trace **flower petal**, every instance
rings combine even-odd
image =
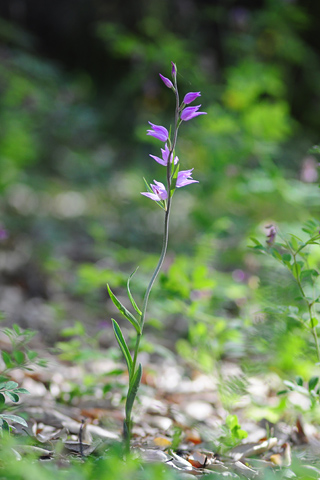
[[[164,166],[167,166],[168,162],[169,155],[171,154],[166,142],[164,150],[163,148],[161,148],[162,158],[162,160],[160,157],[149,154],[149,156],[155,160],[158,163]],[[174,161],[175,166],[177,164],[179,160],[177,156],[175,156]],[[172,162],[172,155],[171,157],[171,164]]]
[[[192,183],[200,183],[196,180],[192,179],[192,173],[193,169],[189,169],[191,170],[181,171],[179,172],[177,178],[176,187],[179,188],[188,185]]]
[[[161,78],[165,85],[169,88],[174,88],[173,83],[172,84],[171,80],[159,73],[160,78]]]
[[[151,187],[154,192],[155,193],[159,196],[161,200],[165,200],[167,197],[167,192],[165,187],[162,183],[155,180],[154,181],[155,185],[151,184]]]
[[[156,156],[150,154],[148,155],[152,158],[158,163],[164,166],[168,165],[167,164],[167,161],[164,160]]]
[[[194,101],[197,97],[201,96],[201,93],[199,92],[190,92],[186,94],[183,100],[184,105],[185,104],[188,104]]]
[[[181,112],[181,120],[186,121],[187,121],[199,115],[206,114],[206,112],[198,112],[198,109],[202,106],[200,105],[197,106],[187,107]]]
[[[147,135],[153,136],[154,137],[164,142],[166,142],[168,139],[169,134],[167,129],[165,127],[153,124],[151,122],[147,122],[152,126],[152,129],[148,130],[147,131]]]
[[[155,201],[159,201],[159,199],[158,195],[154,194],[150,192],[139,192],[143,195]]]
[[[153,191],[153,193],[149,192],[139,192],[143,195],[155,201],[159,201],[166,200],[168,195],[165,187],[162,183],[155,180],[154,179],[154,184],[150,185]]]
[[[177,74],[177,68],[174,62],[171,61],[172,67],[172,73],[171,71],[173,79],[175,79]]]

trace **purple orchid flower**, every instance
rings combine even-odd
[[[197,106],[187,107],[181,112],[181,120],[186,121],[190,120],[195,117],[199,115],[206,114],[206,112],[198,112],[198,109],[202,106],[200,105]]]
[[[159,201],[166,200],[168,195],[165,187],[162,183],[155,180],[154,179],[154,184],[150,185],[154,193],[148,192],[141,192],[141,194],[155,201]]]
[[[267,230],[267,238],[266,242],[268,246],[272,246],[274,244],[277,232],[276,227],[272,224],[265,227]]]
[[[201,93],[199,92],[190,92],[186,94],[183,100],[183,103],[186,104],[192,103],[194,100],[200,96],[201,96]]]
[[[162,155],[162,159],[156,156],[150,154],[149,156],[155,160],[155,161],[164,166],[167,166],[168,162],[169,155],[171,154],[166,142],[165,146],[165,150],[161,148]],[[177,164],[179,160],[177,156],[176,156],[174,160],[174,164],[176,165]],[[171,157],[171,164],[172,162],[172,155]]]
[[[192,179],[192,175],[193,167],[192,169],[184,171],[180,171],[178,174],[176,183],[176,187],[178,188],[186,186],[192,183],[199,183],[199,181]]]
[[[0,228],[0,241],[3,240],[7,239],[8,237],[8,233],[1,225]]]
[[[162,80],[167,87],[171,89],[174,88],[173,83],[172,84],[171,80],[159,73],[159,75]]]
[[[161,141],[166,142],[168,139],[169,135],[168,131],[165,127],[156,125],[150,122],[148,122],[152,127],[152,129],[148,130],[147,131],[147,135],[153,136]]]

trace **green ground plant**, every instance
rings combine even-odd
[[[37,333],[36,331],[29,329],[23,329],[16,324],[13,324],[12,327],[3,327],[2,332],[9,338],[11,345],[11,350],[9,351],[3,349],[1,353],[2,359],[5,365],[4,374],[8,374],[11,370],[17,369],[32,370],[32,365],[37,365],[41,367],[46,367],[47,363],[45,359],[40,358],[39,354],[37,351],[30,348],[29,344],[32,339]]]
[[[28,425],[23,417],[10,413],[11,408],[20,401],[20,394],[29,394],[30,392],[24,388],[19,387],[18,383],[11,380],[10,373],[16,369],[29,370],[33,370],[32,365],[46,366],[46,360],[39,358],[39,354],[35,351],[30,349],[28,344],[36,333],[29,329],[25,330],[14,324],[12,328],[6,327],[2,329],[2,333],[6,335],[9,339],[11,344],[11,352],[2,349],[1,354],[2,360],[5,366],[1,373],[0,378],[0,431],[8,433],[16,429],[11,422],[20,424],[26,428]],[[11,404],[6,403],[9,400]]]
[[[0,380],[2,380],[0,384],[0,412],[2,412],[8,408],[6,404],[6,399],[8,399],[12,402],[15,403],[19,402],[20,398],[20,394],[28,394],[29,392],[23,388],[19,388],[18,383],[11,381],[7,381],[5,377],[1,376]],[[15,427],[11,425],[12,422],[20,424],[25,427],[29,427],[28,426],[25,419],[20,416],[14,414],[6,413],[0,413],[0,431],[9,433],[11,431],[15,429]]]
[[[287,313],[287,322],[293,322],[300,323],[302,330],[308,330],[313,340],[313,355],[316,365],[320,366],[320,354],[318,334],[320,293],[319,286],[319,272],[317,267],[318,261],[317,248],[320,244],[320,222],[315,219],[309,219],[302,228],[302,235],[298,236],[294,234],[283,234],[273,224],[267,227],[267,238],[265,246],[257,238],[251,237],[254,244],[254,250],[273,258],[289,271],[296,284],[298,294],[293,299],[294,303],[287,305],[285,309]],[[301,376],[297,376],[294,382],[286,380],[285,383],[287,389],[278,393],[283,394],[293,390],[308,396],[311,401],[311,407],[313,407],[319,402],[320,394],[320,389],[318,385],[319,380],[319,376],[313,376],[307,380],[306,387]],[[283,306],[279,305],[273,307],[273,312],[283,313]],[[315,252],[315,256],[311,254]]]

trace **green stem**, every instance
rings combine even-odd
[[[306,303],[308,309],[310,325],[316,348],[318,362],[320,362],[320,351],[319,342],[316,330],[316,327],[313,326],[313,320],[312,307],[313,303],[310,303],[305,294],[300,278],[298,274],[297,262],[296,257],[298,253],[303,249],[301,248],[295,252],[291,249],[290,245],[286,242],[287,246],[293,257],[294,267],[295,265],[296,278],[295,276],[300,291],[303,298]]]
[[[318,338],[317,334],[316,329],[314,326],[312,329],[312,332],[314,339],[316,347],[318,360],[318,363],[320,363],[320,351]]]

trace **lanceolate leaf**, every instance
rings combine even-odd
[[[107,284],[108,291],[111,299],[120,312],[124,315],[127,319],[135,328],[138,334],[141,334],[141,329],[140,325],[138,321],[121,303],[113,293],[110,288]]]
[[[30,393],[27,389],[23,388],[17,388],[16,390],[15,388],[15,393],[17,393],[30,394]]]
[[[1,354],[3,359],[3,360],[7,368],[11,368],[13,365],[14,367],[14,365],[9,354],[4,351],[3,350]]]
[[[127,293],[132,305],[138,314],[141,316],[142,314],[141,310],[139,308],[134,300],[130,290],[130,281],[133,276],[136,272],[138,268],[138,266],[135,271],[129,276],[127,283]]]
[[[1,418],[1,427],[4,431],[9,432],[10,430],[9,425],[7,421]]]
[[[132,379],[130,383],[126,404],[126,419],[131,418],[131,413],[135,398],[140,384],[142,373],[142,368],[140,363],[139,366],[134,374]]]
[[[5,393],[8,398],[13,402],[15,403],[19,402],[19,395],[17,395],[17,394],[10,391],[6,391]]]
[[[7,390],[11,390],[16,388],[18,387],[18,383],[17,383],[13,381],[8,381],[6,382],[1,384],[0,386],[1,390],[3,389]]]
[[[127,364],[129,375],[129,377],[131,377],[132,363],[132,359],[128,348],[119,326],[117,322],[113,319],[112,318],[113,327],[115,335],[121,350],[125,358]]]
[[[319,379],[320,378],[315,376],[311,378],[308,383],[308,387],[309,391],[310,391],[314,390],[319,380]]]
[[[10,420],[16,423],[18,423],[26,427],[28,427],[28,425],[24,419],[22,417],[15,415],[0,414],[0,419],[5,420]]]

